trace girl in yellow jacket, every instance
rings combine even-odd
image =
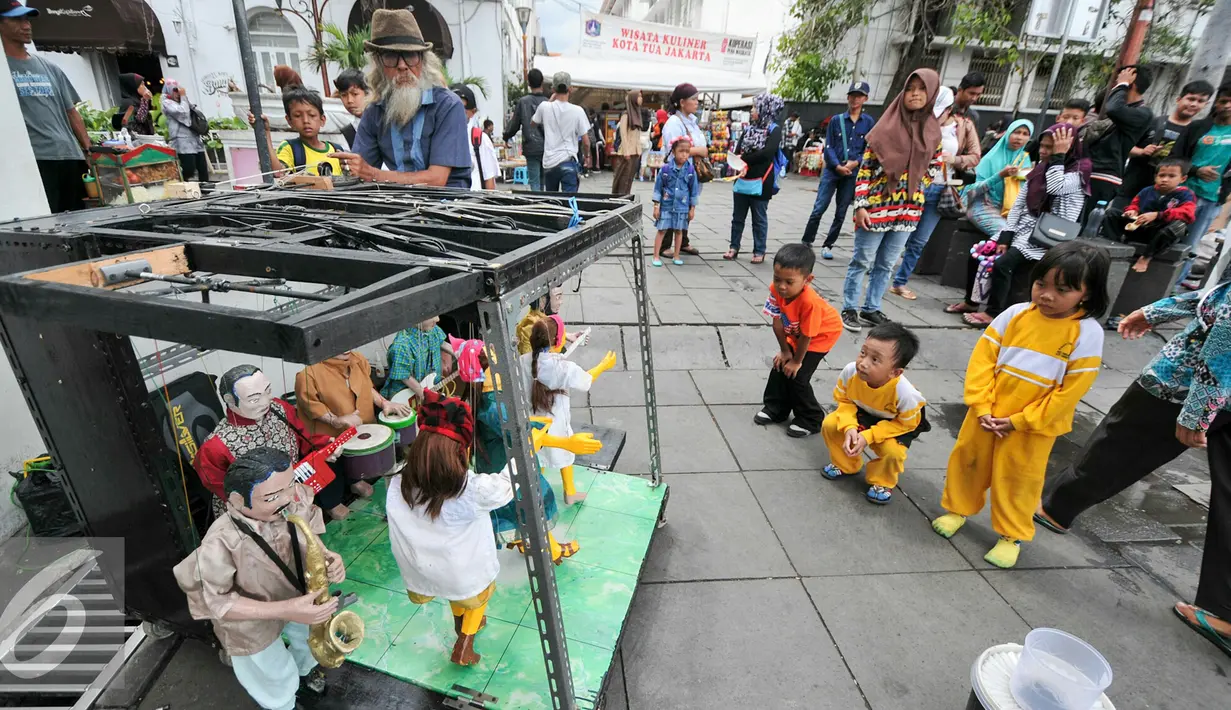
[[[1105,249],[1085,243],[1068,242],[1050,249],[1033,268],[1031,301],[1008,307],[989,325],[973,351],[966,374],[964,398],[969,409],[949,460],[941,505],[949,512],[933,521],[933,529],[947,539],[984,506],[986,492],[991,489],[992,527],[1002,537],[984,559],[1000,568],[1014,567],[1022,542],[1034,538],[1032,515],[1040,501],[1047,463],[1055,438],[1070,431],[1076,407],[1095,380],[1101,365],[1103,333],[1100,321],[1109,305],[1106,283],[1111,259]]]

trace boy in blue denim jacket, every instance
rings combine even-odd
[[[658,174],[653,191],[654,217],[658,231],[655,240],[653,266],[660,267],[664,265],[659,257],[665,233],[674,230],[673,264],[681,266],[684,262],[679,258],[683,233],[688,230],[690,221],[695,217],[695,208],[699,200],[700,186],[695,169],[688,158],[692,143],[687,136],[680,136],[672,145],[671,159],[665,162]]]

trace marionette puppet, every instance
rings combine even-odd
[[[548,294],[541,297],[533,302],[527,314],[519,322],[516,329],[519,356],[531,353],[530,342],[530,333],[535,322],[553,316],[557,319],[561,326],[560,331],[563,335],[560,345],[560,349],[576,340],[582,334],[566,332],[563,327],[563,321],[560,317],[563,305],[564,292],[562,287],[557,285],[550,288]]]
[[[549,433],[555,437],[566,438],[572,436],[570,390],[589,391],[594,379],[616,365],[616,354],[609,350],[597,366],[587,371],[558,352],[563,346],[563,323],[557,316],[537,321],[531,331],[531,352],[520,357],[531,395],[532,412],[535,416],[551,418]],[[560,470],[564,489],[565,504],[570,505],[584,501],[585,494],[576,492],[573,467],[575,455],[567,450],[549,449],[539,454],[540,466]]]
[[[227,409],[226,416],[201,445],[193,464],[204,486],[215,495],[214,512],[216,517],[225,512],[223,482],[228,468],[238,457],[258,447],[269,447],[283,452],[294,462],[301,460],[314,450],[328,445],[332,437],[322,434],[310,434],[294,408],[287,402],[272,395],[272,383],[256,365],[244,364],[230,369],[218,379],[218,393]],[[350,510],[342,503],[346,485],[341,476],[316,493],[315,502],[335,520],[344,519]],[[338,452],[327,460],[337,460]]]
[[[418,415],[419,434],[411,445],[405,472],[391,478],[386,503],[390,543],[411,602],[425,605],[437,596],[449,601],[458,636],[451,654],[451,662],[465,666],[477,664],[482,657],[475,649],[475,637],[485,624],[485,613],[500,567],[493,539],[493,523],[489,513],[511,502],[515,496],[508,467],[495,474],[480,474],[469,469],[469,458],[474,439],[474,421],[470,406],[462,400],[426,390]],[[598,442],[583,435],[565,440],[538,430],[534,436],[534,446],[564,446],[591,453]]]
[[[293,460],[283,449],[256,445],[238,456],[229,466],[221,483],[225,496],[225,513],[211,524],[199,547],[173,569],[177,582],[186,595],[192,618],[210,621],[240,683],[261,708],[283,710],[294,708],[298,691],[319,695],[325,692],[325,676],[310,645],[310,633],[319,636],[339,605],[334,597],[320,604],[315,603],[324,584],[318,577],[323,573],[330,584],[345,581],[345,569],[340,556],[326,549],[314,535],[325,532],[321,511],[313,502],[311,489],[293,479]],[[298,516],[302,530],[284,516]]]
[[[438,325],[440,318],[436,316],[398,332],[387,352],[388,374],[379,395],[391,400],[399,391],[409,388],[414,397],[421,398],[424,389],[421,383],[430,375],[434,375],[437,382],[441,380],[445,371],[449,370],[453,353],[444,331]]]

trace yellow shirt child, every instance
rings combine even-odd
[[[1032,517],[1040,501],[1047,463],[1055,438],[1070,431],[1077,404],[1093,383],[1101,366],[1103,331],[1099,321],[1108,306],[1106,277],[1111,259],[1103,248],[1078,242],[1070,242],[1051,249],[1033,269],[1032,302],[1013,305],[1000,314],[988,327],[976,345],[968,365],[964,398],[969,409],[950,457],[941,504],[949,513],[932,521],[935,532],[950,538],[970,516],[980,512],[990,487],[992,527],[1002,538],[984,559],[1004,569],[1016,565],[1021,541],[1031,541],[1034,531]]]
[[[862,466],[861,453],[869,447],[877,457],[867,465],[868,501],[877,504],[887,504],[904,468],[908,447],[919,434],[931,430],[924,415],[925,399],[904,375],[904,370],[918,351],[919,339],[902,324],[888,322],[872,329],[863,343],[857,360],[847,365],[840,374],[833,394],[838,407],[823,419],[822,432],[831,460],[821,474],[831,480],[857,473]]]

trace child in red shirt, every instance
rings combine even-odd
[[[763,396],[763,409],[754,416],[754,423],[761,425],[785,422],[794,411],[794,419],[788,428],[788,435],[797,438],[819,433],[825,413],[815,396],[810,383],[812,374],[836,342],[843,328],[839,313],[811,287],[815,255],[808,245],[798,243],[784,246],[774,255],[774,276],[763,312],[773,317],[773,330],[779,345]]]

